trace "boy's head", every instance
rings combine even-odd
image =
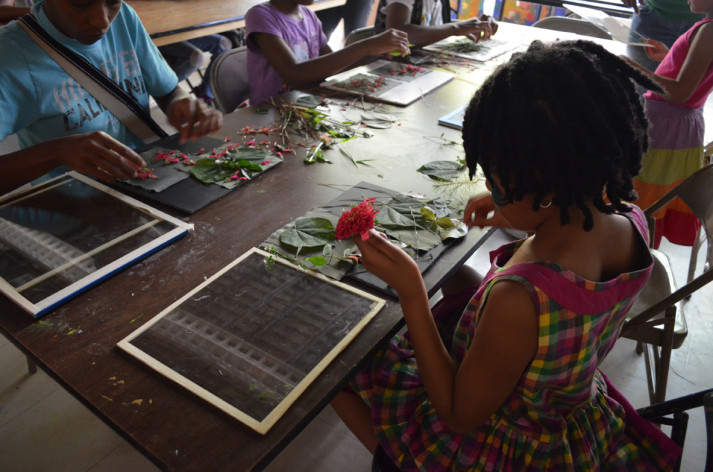
[[[463,130],[463,141],[471,177],[479,164],[491,185],[495,175],[502,184],[501,192],[508,202],[520,200],[527,194],[535,194],[533,206],[535,211],[545,195],[554,194],[553,203],[561,208],[561,220],[564,225],[569,221],[568,208],[573,205],[581,209],[585,216],[584,229],[591,228],[591,214],[585,205],[591,201],[601,212],[627,211],[622,202],[636,200],[632,179],[639,173],[642,157],[648,147],[647,122],[642,105],[631,79],[657,91],[659,87],[624,61],[593,42],[579,40],[544,44],[536,40],[524,53],[514,54],[510,61],[497,69],[475,94],[466,113]],[[611,204],[604,203],[605,194]]]
[[[122,7],[122,0],[45,0],[42,4],[45,12],[50,20],[57,29],[67,36],[72,38],[83,44],[90,45],[100,40],[106,33]]]

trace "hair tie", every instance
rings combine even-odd
[[[544,209],[549,208],[552,204],[552,200],[551,200],[546,204],[540,203],[539,206]]]

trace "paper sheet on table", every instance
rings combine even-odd
[[[147,168],[151,169],[156,177],[155,179],[149,178],[145,179],[137,178],[123,181],[124,183],[148,190],[154,192],[160,192],[166,189],[180,181],[190,177],[188,173],[179,171],[176,165],[168,165],[161,162],[151,162],[147,160],[148,163]]]
[[[646,38],[633,30],[624,24],[618,19],[609,15],[601,10],[564,3],[563,6],[582,18],[592,23],[610,34],[614,40],[624,43],[628,45],[637,46],[648,47]],[[632,42],[631,35],[632,33],[637,39]]]

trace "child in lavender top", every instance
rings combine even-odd
[[[246,29],[248,53],[248,71],[251,89],[250,102],[256,104],[293,88],[314,86],[327,77],[354,65],[370,56],[377,56],[397,49],[405,54],[409,52],[407,34],[397,30],[391,30],[353,44],[333,53],[328,45],[319,20],[307,6],[314,0],[272,0],[251,8],[246,15]]]

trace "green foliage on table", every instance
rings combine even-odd
[[[242,147],[227,152],[227,153],[219,158],[206,158],[198,160],[195,165],[191,167],[191,174],[200,181],[206,184],[210,184],[226,180],[238,171],[240,175],[250,180],[255,173],[259,173],[263,171],[262,163],[267,160],[271,160],[272,156],[267,150],[256,148]]]
[[[280,243],[290,249],[297,255],[303,249],[320,249],[336,240],[335,229],[331,221],[325,218],[314,217],[312,218],[300,218],[295,221],[294,227],[286,230],[280,235]]]
[[[411,254],[429,251],[448,239],[465,237],[468,228],[456,217],[456,212],[439,200],[429,200],[408,196],[397,196],[373,206],[380,212],[376,215],[375,229],[384,233],[393,241],[397,241]],[[335,240],[334,228],[339,214],[343,208],[335,209],[334,214],[321,212],[321,216],[310,216],[299,218],[281,230],[278,237],[269,241],[275,254],[337,279],[344,275],[355,262],[349,257],[356,252],[356,247],[351,239],[340,241]]]
[[[464,167],[463,163],[456,161],[432,161],[420,167],[417,171],[426,175],[435,180],[442,181],[450,181],[457,177],[459,173]]]

